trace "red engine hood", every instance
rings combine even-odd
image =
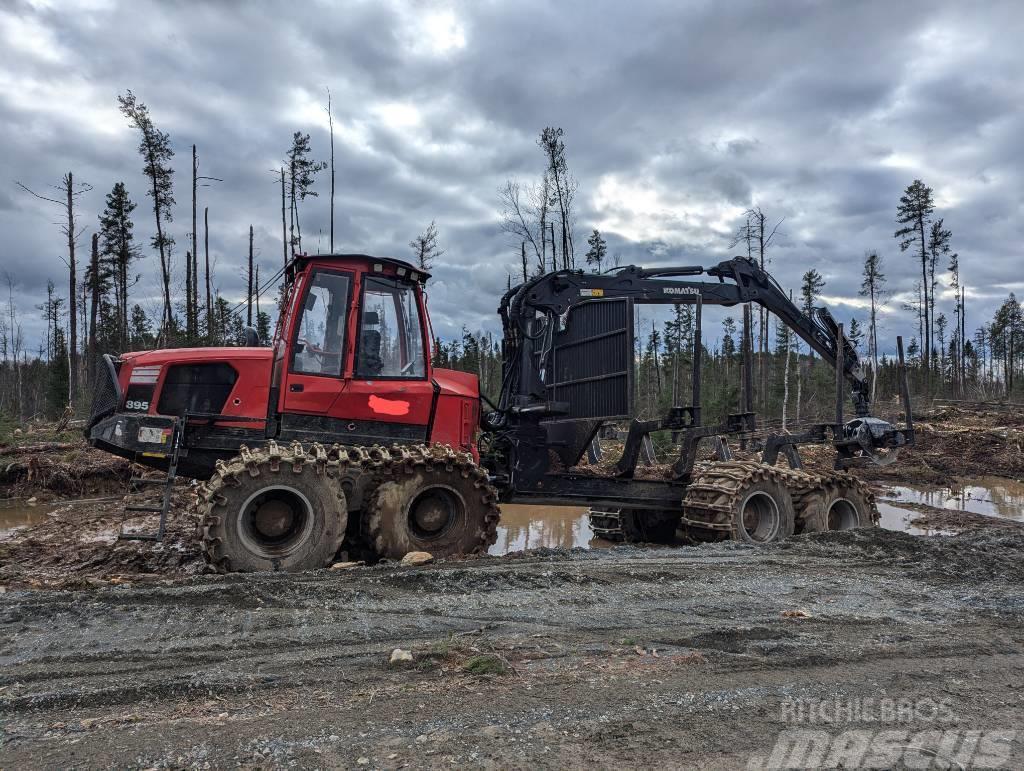
[[[121,360],[134,366],[151,365],[159,365],[169,363],[183,363],[233,361],[241,360],[270,362],[273,355],[273,349],[268,347],[205,347],[201,348],[183,348],[124,353],[120,356]]]
[[[460,371],[436,368],[432,371],[434,379],[440,387],[442,394],[462,396],[479,399],[479,383],[477,375]]]

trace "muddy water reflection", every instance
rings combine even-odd
[[[1001,477],[990,476],[956,482],[948,487],[908,486],[892,486],[878,502],[883,527],[919,534],[935,534],[942,531],[924,530],[911,526],[908,522],[922,514],[913,504],[921,504],[940,509],[1011,519],[1019,521],[1024,520],[1024,483]]]
[[[501,521],[498,527],[496,543],[490,547],[489,554],[496,555],[542,547],[559,548],[610,546],[608,542],[593,538],[586,507],[562,507],[531,505],[502,504],[501,509]]]
[[[20,499],[0,501],[0,537],[16,528],[35,524],[44,520],[53,507],[42,505],[31,505]]]
[[[948,487],[929,488],[923,487],[892,487],[893,493],[891,497],[903,501],[926,504],[933,507],[992,516],[997,516],[1020,520],[1024,519],[1024,484],[1017,481],[999,477],[982,477]]]

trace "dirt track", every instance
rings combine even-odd
[[[300,575],[213,576],[76,591],[10,591],[0,597],[0,714],[5,729],[0,764],[5,767],[174,766],[469,767],[741,767],[771,751],[794,698],[844,704],[885,699],[945,704],[939,724],[917,711],[895,726],[853,722],[824,729],[1024,729],[1024,535],[994,533],[930,540],[879,530],[809,536],[760,550],[732,545],[533,554],[408,568],[390,566]],[[413,664],[388,668],[387,657],[396,646],[413,651]],[[1024,764],[1020,735],[1006,747],[1008,768]],[[469,674],[467,664],[481,670],[507,668],[506,674]]]

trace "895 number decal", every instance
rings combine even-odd
[[[127,400],[125,406],[127,410],[134,411],[148,411],[149,405],[149,401],[135,400]]]

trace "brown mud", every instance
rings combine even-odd
[[[333,572],[215,576],[83,590],[9,591],[0,596],[0,710],[3,766],[13,768],[173,767],[566,768],[622,767],[741,768],[770,756],[780,731],[799,727],[827,731],[1002,731],[1005,768],[1024,765],[1020,726],[1024,698],[1024,535],[989,532],[954,538],[921,538],[880,529],[803,536],[764,548],[718,543],[683,549],[550,550],[411,568],[391,564]],[[793,700],[835,705],[848,716],[835,724],[793,722]],[[915,706],[881,724],[851,705],[879,705],[886,701]],[[410,652],[412,661],[388,666],[395,648]]]
[[[193,576],[205,570],[198,546],[197,518],[191,505],[192,483],[180,479],[169,518],[166,540],[160,544],[116,540],[123,519],[123,495],[133,466],[124,460],[88,447],[71,433],[51,438],[42,433],[23,446],[0,447],[0,498],[33,498],[51,504],[42,521],[0,535],[0,586],[65,587],[120,581],[137,581]],[[852,472],[870,481],[881,498],[892,484],[948,484],[952,478],[984,474],[1015,480],[1024,477],[1024,415],[1015,411],[964,407],[943,407],[924,414],[918,419],[919,442],[903,451],[897,463],[888,467],[869,466]],[[508,506],[492,554],[544,546],[587,546],[590,534],[583,508],[534,520],[531,508]],[[978,527],[1005,527],[997,518],[927,512],[910,523],[917,530],[962,532]],[[829,446],[807,446],[801,450],[808,467],[827,472],[833,456]],[[128,520],[126,530],[153,530],[156,526],[155,516]],[[107,495],[116,499],[73,505],[63,502],[67,497],[90,498]],[[640,468],[647,477],[664,476],[667,465]],[[608,473],[610,459],[600,467],[590,467],[590,473]],[[158,488],[150,488],[148,503],[158,501]],[[57,448],[44,452],[32,452],[32,445]],[[971,442],[979,443],[984,449],[975,451]],[[901,501],[900,510],[914,507]]]

